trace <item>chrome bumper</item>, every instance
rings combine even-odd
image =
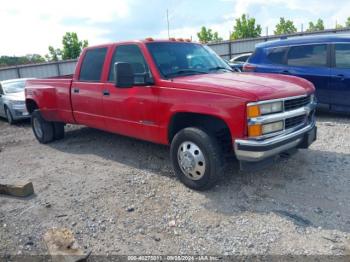
[[[261,161],[265,159],[279,154],[293,148],[297,148],[303,141],[308,133],[314,130],[316,131],[316,123],[314,119],[310,124],[298,130],[288,134],[285,134],[261,141],[251,140],[235,140],[234,144],[234,148],[235,154],[238,160],[242,161],[255,162]]]

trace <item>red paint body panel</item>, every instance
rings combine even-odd
[[[26,99],[35,100],[45,119],[67,123],[80,124],[128,136],[163,144],[168,144],[168,128],[172,118],[177,113],[184,112],[204,114],[214,116],[223,120],[229,128],[233,139],[246,137],[246,104],[250,102],[309,94],[315,92],[312,84],[300,78],[280,75],[255,74],[221,73],[178,77],[171,80],[162,79],[147,49],[144,41],[133,41],[99,46],[108,48],[103,70],[100,82],[79,82],[79,74],[84,55],[91,47],[84,50],[78,62],[73,79],[55,79],[33,80],[27,81],[26,92]],[[139,46],[149,66],[155,82],[153,86],[135,86],[131,88],[116,88],[113,83],[107,81],[110,70],[110,65],[114,51],[118,46],[125,44],[135,44]],[[104,97],[102,93],[107,90],[111,94]],[[78,95],[72,91],[76,88],[80,89]]]

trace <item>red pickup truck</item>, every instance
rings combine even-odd
[[[249,167],[271,162],[277,155],[300,148],[307,148],[316,138],[314,86],[309,82],[297,77],[269,74],[233,73],[228,65],[208,47],[201,44],[178,40],[158,41],[148,39],[143,41],[122,42],[91,47],[84,50],[78,62],[75,73],[71,79],[37,79],[27,81],[25,90],[27,110],[32,114],[32,128],[37,140],[42,143],[47,143],[64,137],[64,125],[68,123],[83,125],[156,143],[170,145],[171,158],[176,175],[188,187],[200,190],[212,187],[223,172],[224,164],[227,154],[233,153],[240,162],[243,169]]]

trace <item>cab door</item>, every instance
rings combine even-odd
[[[106,47],[89,49],[85,52],[79,75],[79,79],[73,81],[71,89],[71,98],[73,111],[76,123],[100,129],[105,129],[105,124],[103,116],[103,112],[102,95],[103,85],[101,82],[102,73],[107,51]]]
[[[111,59],[109,68],[109,76],[103,88],[103,107],[106,127],[109,131],[149,141],[158,142],[159,138],[159,122],[158,117],[161,112],[158,111],[158,94],[159,90],[156,85],[144,83],[144,78],[139,76],[135,76],[135,82],[133,86],[129,88],[124,88],[116,87],[114,73],[114,64],[117,62],[126,62],[131,64],[135,75],[140,75],[146,73],[150,74],[149,67],[140,48],[137,44],[124,44],[116,46]]]
[[[331,69],[331,75],[329,87],[332,93],[332,109],[336,111],[345,111],[350,112],[350,43],[338,43],[333,45],[333,53],[334,61],[333,66]]]

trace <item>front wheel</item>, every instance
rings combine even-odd
[[[40,143],[45,144],[53,141],[54,139],[54,127],[53,123],[45,120],[41,115],[39,110],[35,110],[32,114],[31,121],[32,129],[34,134],[36,138]]]
[[[180,181],[190,188],[198,190],[203,190],[208,189],[215,185],[216,182],[223,173],[224,163],[223,164],[224,158],[220,147],[216,138],[205,131],[198,128],[191,127],[189,128],[185,128],[175,135],[171,145],[171,158],[175,172]]]
[[[13,125],[15,121],[14,120],[10,110],[6,107],[5,110],[6,117],[9,124],[12,125]]]

